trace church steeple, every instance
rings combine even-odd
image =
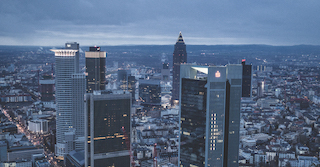
[[[183,43],[184,45],[184,42],[181,31],[180,31],[178,39],[176,43]]]

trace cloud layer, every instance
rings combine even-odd
[[[36,1],[13,0],[0,2],[0,45],[61,45],[67,41],[76,41],[83,45],[109,45],[154,44],[174,44],[181,30],[187,44],[259,44],[282,45],[309,44],[320,45],[320,17],[319,13],[320,1],[314,0],[305,1],[301,0],[220,0],[186,0],[182,1],[174,0],[127,0],[107,1],[85,0],[72,0]]]

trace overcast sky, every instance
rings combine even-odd
[[[158,44],[173,45],[176,41],[181,30],[186,44],[203,44],[207,45],[224,44],[254,44],[287,45],[307,44],[320,45],[320,0],[314,0],[115,0],[111,1],[81,0],[0,0],[0,45],[38,45],[45,46],[62,45],[68,41],[76,41],[83,45],[125,45]]]

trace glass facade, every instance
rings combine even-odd
[[[117,77],[119,85],[119,88],[122,90],[127,90],[128,86],[128,76],[130,75],[130,71],[128,70],[118,70],[117,75],[118,75]]]
[[[161,88],[160,81],[158,80],[139,80],[139,96],[141,100],[141,105],[148,106],[160,106],[161,104]]]
[[[251,97],[251,87],[252,71],[252,65],[246,65],[245,62],[242,62],[243,69],[242,76],[242,97]]]
[[[94,160],[95,166],[102,167],[129,167],[131,166],[127,164],[130,164],[130,156],[123,156],[121,157],[117,157],[105,159],[100,159]]]
[[[87,91],[88,93],[92,93],[95,90],[105,90],[106,78],[105,79],[106,65],[106,52],[105,52],[98,50],[93,50],[91,49],[95,47],[89,47],[91,51],[85,53],[86,61],[87,84]],[[96,47],[96,48],[100,48],[98,47]]]
[[[180,122],[181,126],[180,133],[180,160],[182,166],[190,166],[195,165],[200,167],[205,165],[205,145],[206,123],[206,100],[207,93],[205,86],[207,82],[204,80],[197,80],[182,78],[181,99],[181,115]]]
[[[208,164],[212,164],[210,165],[214,167],[217,166],[223,166],[223,158],[224,146],[225,118],[225,113],[226,91],[226,83],[224,82],[211,82],[211,85],[215,85],[215,87],[210,87],[209,111],[209,126],[207,127],[208,135],[209,133],[208,139],[208,143],[207,145],[209,146],[208,151]]]
[[[128,76],[128,91],[131,93],[132,97],[132,102],[136,101],[135,100],[136,86],[136,81],[135,76]]]
[[[240,64],[223,66],[209,66],[211,67],[186,65],[181,65],[181,74],[180,115],[180,148],[179,153],[180,167],[188,166],[232,167],[238,167],[239,138],[240,114],[240,107],[242,86],[242,67]],[[206,77],[201,77],[204,75],[197,75],[199,72],[204,73]]]
[[[86,83],[85,76],[83,73],[73,74],[71,78],[72,82],[72,107],[73,123],[73,127],[76,131],[75,132],[76,137],[83,137],[84,135],[84,125],[85,127],[84,118],[84,104],[83,106],[84,99],[84,95],[86,91]],[[80,149],[82,150],[84,149],[84,145],[83,142],[76,142],[76,149]]]
[[[130,122],[131,100],[131,94],[115,94],[106,91],[96,94],[86,94],[85,109],[86,107],[85,114],[88,116],[84,119],[87,125],[85,129],[85,135],[87,135],[87,140],[85,148],[85,154],[86,164],[92,167],[97,166],[112,166],[116,167],[121,166],[130,166],[130,160],[129,151],[126,142],[125,135],[121,128],[124,127],[127,137],[130,142],[130,136],[131,126]]]
[[[125,142],[125,138],[121,128],[125,126],[127,133],[130,132],[130,99],[119,99],[115,100],[103,100],[95,101],[94,104],[95,111],[94,114],[94,154],[126,150],[128,149]],[[129,139],[130,139],[130,134],[127,134]]]
[[[228,90],[227,96],[228,96],[227,100],[228,110],[226,110],[226,122],[225,141],[225,156],[223,157],[228,157],[225,161],[225,165],[228,166],[238,166],[239,143],[240,118],[241,93],[242,89],[241,84],[241,79],[231,79],[229,80],[232,81],[227,83],[228,87],[227,92]]]

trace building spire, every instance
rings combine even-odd
[[[178,39],[176,43],[183,43],[184,45],[184,42],[181,31],[180,31]]]

